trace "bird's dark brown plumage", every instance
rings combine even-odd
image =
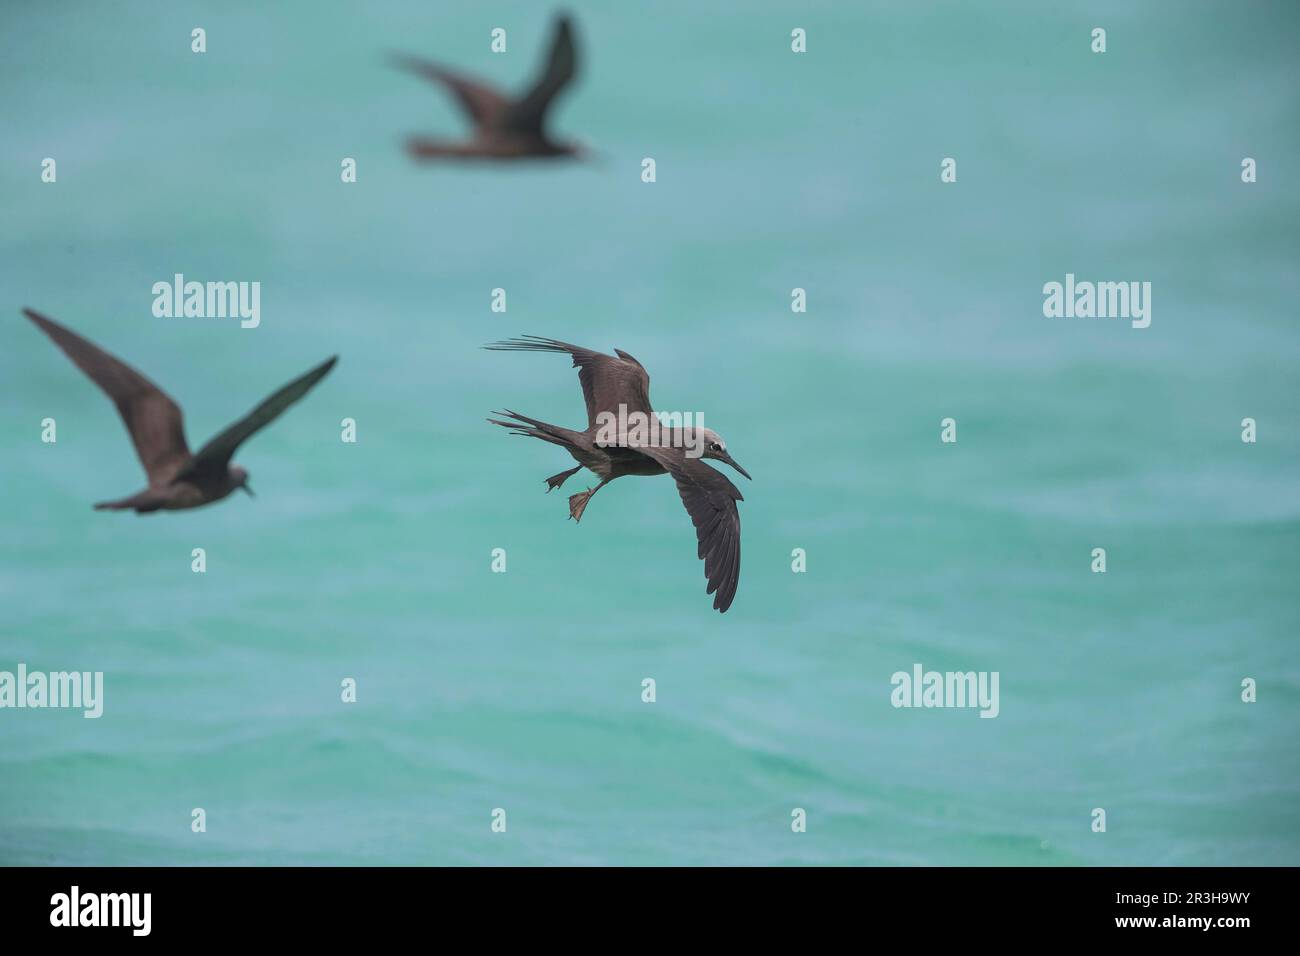
[[[120,360],[75,333],[34,310],[24,309],[24,314],[52,339],[68,357],[112,399],[129,433],[151,486],[165,485],[192,459],[184,433],[182,412],[174,400],[143,375]]]
[[[208,441],[199,451],[182,476],[205,471],[220,471],[226,468],[238,447],[258,431],[272,422],[290,406],[301,398],[322,378],[331,370],[337,361],[336,355],[276,391],[245,416]]]
[[[559,17],[556,23],[553,40],[545,68],[533,87],[522,97],[510,104],[503,119],[503,124],[509,128],[544,136],[547,113],[557,97],[573,80],[577,71],[577,57],[570,20],[566,17]]]
[[[462,158],[513,159],[532,157],[574,156],[584,152],[580,146],[553,139],[547,128],[547,115],[552,105],[577,74],[577,56],[572,26],[568,18],[562,16],[557,19],[549,54],[540,76],[526,93],[513,98],[480,81],[421,58],[400,54],[392,58],[393,64],[446,87],[454,96],[474,127],[471,139],[465,142],[449,142],[416,137],[408,141],[408,151],[417,158],[457,157]]]
[[[129,433],[148,480],[148,489],[124,500],[99,503],[95,507],[122,510],[130,507],[140,512],[195,507],[224,497],[237,487],[246,487],[247,474],[230,466],[230,460],[237,447],[276,418],[329,372],[337,361],[336,355],[274,393],[248,414],[212,439],[195,455],[190,452],[184,433],[182,412],[176,402],[150,380],[114,356],[46,316],[26,308],[22,312],[43,331],[113,400]]]
[[[740,565],[740,518],[736,502],[743,500],[742,494],[728,478],[699,459],[686,456],[682,448],[643,447],[639,451],[659,462],[674,478],[682,501],[696,529],[698,548],[697,556],[705,562],[705,574],[709,584],[707,593],[715,595],[713,608],[724,613],[732,604],[738,585]]]
[[[649,374],[638,361],[626,352],[616,349],[617,357],[556,340],[535,336],[522,336],[486,346],[487,350],[516,351],[540,351],[566,353],[572,357],[573,366],[579,369],[579,379],[582,387],[588,415],[588,426],[594,428],[597,424],[597,415],[603,411],[617,416],[620,404],[625,405],[628,412],[635,411],[652,414],[649,396]]]
[[[484,346],[487,350],[567,353],[578,370],[588,416],[588,428],[581,432],[557,426],[510,411],[497,412],[502,418],[487,421],[511,429],[513,434],[537,438],[565,447],[579,464],[590,469],[602,479],[596,488],[570,497],[570,517],[580,520],[592,494],[611,480],[626,475],[672,474],[684,505],[696,529],[698,557],[704,561],[709,594],[714,594],[714,608],[723,613],[731,606],[737,591],[740,565],[740,519],[736,503],[744,497],[727,477],[705,463],[702,458],[689,456],[678,439],[682,432],[668,428],[669,440],[654,445],[621,443],[596,442],[602,414],[618,415],[620,404],[629,412],[638,411],[654,417],[649,397],[649,375],[639,361],[619,348],[613,356],[557,340],[536,336],[524,336]],[[560,486],[577,468],[547,478],[548,491]],[[723,448],[710,456],[727,463],[748,476]]]
[[[490,126],[499,124],[511,102],[498,91],[430,61],[407,55],[395,55],[392,60],[394,64],[442,85],[451,91],[471,122],[476,126]]]

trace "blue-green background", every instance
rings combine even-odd
[[[584,72],[554,119],[605,153],[600,164],[416,168],[400,149],[406,134],[458,136],[464,123],[444,93],[385,65],[390,49],[438,58],[516,89],[536,69],[551,10],[530,2],[3,4],[0,35],[0,668],[104,670],[107,710],[98,722],[71,711],[0,711],[0,863],[1253,864],[1300,862],[1298,322],[1299,16],[1293,3],[575,3]],[[711,611],[689,521],[668,478],[623,480],[600,492],[579,527],[541,480],[570,464],[558,448],[509,437],[482,419],[500,405],[570,426],[584,417],[575,376],[561,357],[486,353],[479,344],[522,331],[631,352],[649,367],[659,408],[702,411],[747,469],[741,590],[725,617]],[[195,447],[275,387],[335,351],[341,364],[308,398],[240,451],[260,497],[154,517],[92,512],[90,502],[134,492],[143,480],[112,406],[18,311],[24,304],[48,312],[144,370],[182,403]],[[912,666],[1001,672],[1001,716],[890,707],[890,674]],[[152,317],[150,285],[173,276],[263,283],[263,325]],[[1153,324],[1043,318],[1041,286],[1065,277],[1153,282]],[[1089,573],[1091,548],[1108,548],[1109,573]],[[489,30],[507,28],[509,53],[489,53]],[[359,183],[339,182],[342,157],[358,159]],[[956,446],[938,441],[945,416],[959,421]],[[1243,156],[1258,159],[1259,182],[1239,181]],[[40,443],[43,417],[58,419],[58,444]],[[207,28],[208,53],[190,53],[192,27]],[[791,28],[808,30],[808,53],[790,53]],[[342,678],[358,679],[359,702],[340,703]],[[1093,26],[1109,30],[1105,55],[1089,51]],[[938,181],[945,156],[958,159],[958,183]],[[1260,422],[1257,445],[1239,440],[1245,416]],[[355,446],[338,440],[343,417],[359,422]],[[789,311],[794,286],[808,289],[808,313]],[[1243,677],[1259,681],[1258,703],[1239,701]],[[58,184],[39,181],[45,156],[58,159]],[[508,290],[508,313],[489,311],[492,288]],[[658,183],[639,181],[644,156],[658,160]],[[208,573],[190,573],[193,547],[207,549]],[[1108,810],[1108,833],[1090,832],[1092,808]],[[791,549],[807,549],[808,573],[791,573]],[[791,808],[807,809],[808,832],[791,833]],[[642,678],[657,679],[658,703],[641,703]],[[490,832],[492,808],[508,810],[508,832]],[[191,808],[207,810],[207,833],[190,832]],[[508,573],[490,573],[495,547],[508,550]]]

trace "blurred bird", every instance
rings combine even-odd
[[[512,434],[538,438],[565,448],[580,465],[545,479],[549,493],[584,466],[601,478],[599,485],[569,497],[570,517],[579,522],[593,494],[618,476],[671,474],[697,532],[698,557],[704,561],[709,595],[716,592],[713,607],[723,613],[731,606],[737,589],[740,565],[740,522],[737,505],[744,497],[726,476],[704,463],[704,457],[724,462],[748,479],[750,475],[732,458],[722,437],[709,428],[662,428],[657,441],[630,440],[631,432],[620,431],[611,443],[602,421],[623,414],[624,421],[633,412],[655,418],[648,395],[649,375],[633,356],[617,348],[612,356],[548,338],[526,336],[483,346],[490,350],[535,351],[568,353],[578,373],[588,413],[588,427],[580,432],[540,421],[508,410],[493,413],[509,420],[487,419],[491,423],[511,429]],[[700,450],[697,457],[687,453],[691,448]]]
[[[480,159],[502,159],[584,157],[588,152],[585,146],[575,141],[554,140],[546,128],[547,113],[551,105],[576,75],[576,53],[571,22],[567,16],[559,16],[556,21],[549,57],[540,77],[526,93],[516,98],[507,97],[490,86],[468,78],[434,63],[403,54],[393,55],[394,64],[442,85],[450,90],[473,125],[473,136],[466,142],[453,142],[414,137],[407,141],[408,154],[419,160],[442,158]]]
[[[252,496],[248,470],[229,462],[238,446],[285,411],[330,371],[337,361],[336,355],[274,393],[248,414],[213,438],[195,454],[190,453],[185,437],[181,410],[170,397],[136,370],[56,322],[32,310],[24,309],[24,314],[43,331],[113,400],[126,426],[148,479],[148,487],[135,495],[115,501],[95,503],[95,510],[134,510],[138,513],[195,508],[223,499],[238,488]]]

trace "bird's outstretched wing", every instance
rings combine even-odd
[[[337,355],[279,389],[244,417],[227,428],[204,445],[195,456],[191,465],[180,477],[188,477],[204,473],[223,473],[239,445],[279,416],[292,404],[304,396],[337,362]]]
[[[573,79],[577,70],[577,58],[571,22],[568,17],[562,16],[557,19],[549,57],[541,76],[529,91],[511,105],[503,118],[504,125],[515,130],[541,136],[543,130],[546,114],[550,106],[557,96]]]
[[[490,350],[542,351],[569,354],[578,370],[588,414],[589,428],[597,427],[597,414],[605,412],[618,416],[620,403],[630,412],[637,411],[653,417],[649,396],[649,376],[643,366],[628,353],[615,349],[616,357],[552,339],[536,336],[523,336],[483,346]]]
[[[84,373],[88,375],[114,402],[128,431],[151,486],[164,485],[192,459],[184,434],[182,411],[177,404],[150,380],[115,357],[51,319],[30,309],[23,309],[24,314],[52,339]]]
[[[393,64],[446,87],[451,91],[464,111],[476,126],[498,125],[511,107],[510,101],[493,88],[429,61],[403,54],[395,54],[390,58]]]
[[[683,448],[650,446],[635,449],[661,464],[674,478],[683,503],[695,527],[698,544],[698,555],[705,563],[705,574],[708,581],[707,593],[715,595],[713,608],[724,613],[731,605],[737,590],[740,570],[740,519],[736,502],[743,500],[741,493],[726,476],[704,463],[703,459],[687,457]]]

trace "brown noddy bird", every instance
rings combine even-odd
[[[704,463],[705,457],[725,462],[748,479],[750,475],[731,457],[721,436],[709,428],[662,428],[657,440],[638,439],[631,430],[618,430],[611,436],[606,423],[623,408],[627,419],[633,411],[653,419],[647,370],[631,355],[615,348],[615,357],[549,338],[526,336],[483,346],[489,350],[534,351],[568,353],[577,369],[588,413],[588,428],[577,431],[553,425],[508,410],[493,412],[509,420],[487,419],[491,423],[511,429],[511,433],[544,440],[567,449],[579,466],[545,479],[549,493],[584,466],[601,478],[599,484],[569,498],[570,517],[579,522],[590,499],[602,487],[620,476],[671,474],[696,530],[699,557],[704,561],[709,594],[716,593],[712,607],[723,613],[731,606],[738,584],[740,564],[740,520],[736,503],[744,498],[728,477]]]
[[[587,153],[586,147],[577,142],[554,140],[546,129],[546,115],[551,105],[576,74],[576,54],[572,26],[567,15],[557,18],[549,56],[541,75],[532,87],[520,97],[510,98],[491,87],[436,64],[414,57],[400,54],[393,57],[394,64],[449,88],[473,124],[474,130],[470,141],[452,142],[415,137],[408,140],[407,149],[412,157],[422,160],[448,157],[467,159],[502,159],[580,157]]]
[[[229,462],[237,447],[284,412],[328,373],[338,360],[336,355],[275,392],[248,414],[221,432],[193,455],[187,446],[180,407],[164,392],[133,368],[56,322],[32,310],[24,309],[24,314],[43,331],[113,400],[128,430],[149,482],[147,489],[124,499],[95,503],[95,510],[134,510],[138,513],[195,508],[223,499],[238,488],[252,495],[247,470]]]

